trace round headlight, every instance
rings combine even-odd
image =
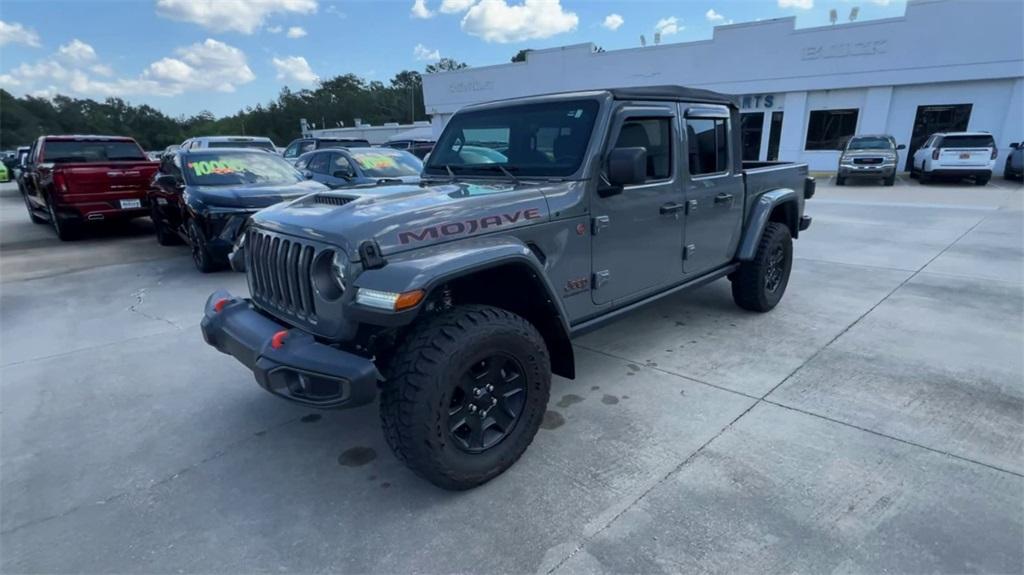
[[[347,259],[341,251],[325,250],[317,255],[312,264],[310,272],[313,284],[319,296],[328,301],[334,301],[341,297],[345,290],[345,275],[348,263]]]

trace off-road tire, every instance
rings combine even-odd
[[[217,271],[223,267],[222,262],[218,261],[208,248],[205,236],[194,219],[190,218],[186,224],[189,238],[189,244],[192,254],[193,263],[198,270],[203,273],[209,273]]]
[[[35,210],[32,208],[31,203],[26,194],[22,193],[23,200],[31,222],[37,224],[45,224],[48,222],[47,218],[41,216],[37,214]]]
[[[58,217],[52,200],[47,200],[48,217],[49,221],[57,236],[62,241],[71,241],[79,238],[81,234],[81,223],[74,219],[69,218],[65,219]]]
[[[531,443],[541,424],[549,398],[551,377],[549,355],[543,338],[528,320],[503,309],[479,305],[465,305],[426,319],[411,331],[399,346],[386,369],[388,376],[381,392],[380,415],[385,437],[395,455],[417,474],[439,487],[450,490],[466,490],[480,485],[499,475],[515,463]],[[507,354],[520,363],[525,381],[526,397],[515,423],[500,441],[480,452],[469,453],[456,444],[449,431],[449,414],[456,384],[480,358],[497,352]]]
[[[769,222],[763,233],[754,260],[743,262],[732,280],[732,292],[735,303],[741,308],[758,312],[766,312],[774,308],[781,299],[787,286],[792,267],[792,238],[787,225],[777,222]],[[773,268],[772,262],[779,248],[782,248],[781,275],[774,290],[769,289],[767,277]]]
[[[152,222],[157,242],[163,246],[170,246],[179,245],[183,243],[182,239],[161,220],[158,215],[155,205],[151,209],[151,214],[150,218]]]

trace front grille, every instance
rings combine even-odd
[[[354,198],[342,196],[338,196],[326,194],[317,194],[314,199],[315,203],[328,205],[341,206],[351,202]]]
[[[317,250],[314,246],[289,238],[265,233],[255,229],[249,229],[246,249],[249,259],[248,263],[250,291],[254,300],[263,305],[310,322],[315,322],[316,312],[310,270]]]
[[[854,164],[865,165],[875,165],[880,164],[883,162],[882,158],[854,158]]]

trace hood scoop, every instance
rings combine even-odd
[[[332,194],[316,194],[313,198],[314,203],[323,205],[342,206],[354,201],[357,198]]]

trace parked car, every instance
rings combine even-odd
[[[402,150],[406,150],[422,160],[430,153],[436,143],[431,140],[392,140],[382,145],[386,147]]]
[[[6,183],[11,181],[10,173],[5,163],[0,162],[0,183]]]
[[[1010,147],[1012,151],[1008,154],[1004,168],[1004,179],[1011,180],[1024,181],[1024,142],[1012,143]]]
[[[201,328],[207,343],[247,365],[265,390],[308,407],[337,408],[366,404],[381,390],[380,409],[386,440],[401,461],[431,482],[448,489],[468,489],[494,478],[517,461],[537,433],[548,403],[552,374],[575,378],[571,339],[656,300],[720,278],[730,278],[734,300],[741,308],[765,313],[777,305],[785,292],[793,261],[793,240],[812,223],[803,206],[815,190],[806,165],[777,162],[745,170],[741,160],[738,101],[732,96],[671,85],[556,94],[467,106],[456,112],[445,128],[417,186],[399,186],[387,196],[352,198],[346,189],[321,193],[271,207],[254,215],[244,243],[250,300],[218,290],[206,302]],[[505,163],[468,162],[459,151],[485,134],[504,141]]]
[[[976,185],[986,185],[990,180],[998,152],[992,135],[985,132],[952,132],[933,134],[914,154],[910,177],[919,179],[923,183],[942,178],[955,179],[972,178]]]
[[[237,136],[206,136],[186,139],[179,147],[189,150],[196,150],[210,148],[255,148],[265,150],[277,154],[277,149],[273,142],[269,138],[263,137]]]
[[[898,150],[906,149],[904,144],[897,145],[894,138],[890,135],[855,135],[846,142],[842,149],[839,160],[836,179],[836,184],[840,186],[845,185],[847,178],[881,178],[886,186],[894,185],[896,174],[896,167],[898,160]]]
[[[26,156],[21,182],[23,198],[31,220],[37,223],[50,222],[60,240],[69,240],[78,236],[83,223],[115,219],[126,219],[148,215],[149,210],[146,200],[146,192],[151,178],[158,168],[158,163],[150,161],[134,139],[120,136],[85,135],[64,135],[60,136],[44,136],[37,139]]]
[[[219,270],[227,265],[229,254],[252,214],[270,205],[314,192],[327,190],[326,186],[306,179],[288,163],[278,156],[251,149],[206,148],[195,150],[177,150],[164,156],[149,192],[149,204],[158,242],[162,245],[189,244],[195,266],[204,273]]]
[[[368,141],[364,139],[348,138],[307,138],[303,137],[292,141],[286,148],[283,154],[284,158],[293,162],[297,160],[301,155],[310,151],[323,148],[335,148],[344,147],[348,148],[369,147],[370,145]]]
[[[363,185],[404,183],[409,184],[419,183],[423,163],[409,152],[387,148],[352,148],[322,149],[306,153],[297,160],[295,165],[307,179],[312,179],[334,188],[349,187]]]

